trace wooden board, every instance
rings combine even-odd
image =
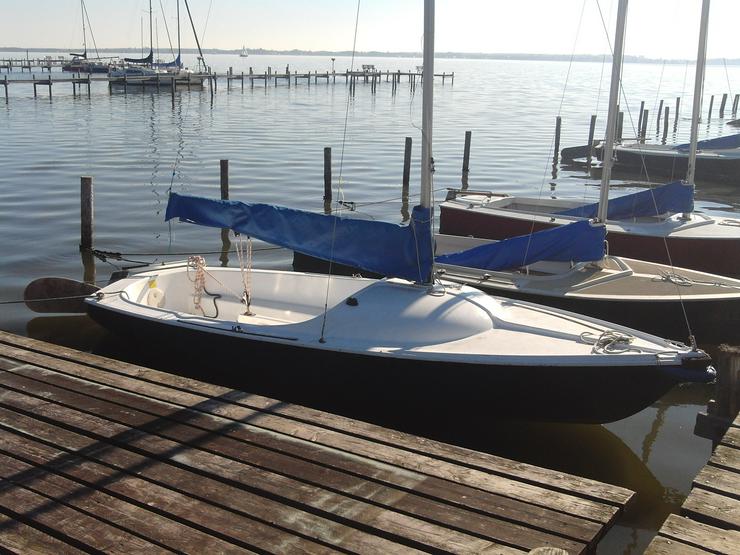
[[[101,537],[112,536],[107,527],[113,528],[124,546],[129,534],[136,540],[131,548],[191,552],[267,551],[320,553],[337,549],[363,553],[421,551],[521,553],[545,545],[577,553],[590,552],[633,494],[624,489],[389,430],[326,413],[138,367],[0,332],[0,483],[11,482],[13,495],[21,496],[30,508],[42,498],[69,523],[79,522],[77,528],[49,529],[50,521],[29,520],[0,497],[0,514],[37,532],[39,545],[46,541],[81,549],[101,549],[80,532],[93,514]],[[45,509],[33,512],[45,517]]]

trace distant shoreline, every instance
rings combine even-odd
[[[434,56],[439,59],[480,59],[503,60],[539,61],[570,61],[572,56],[561,54],[490,53],[437,52]],[[349,57],[353,55],[351,51],[278,50],[256,48],[247,49],[250,55],[276,55],[330,57]],[[411,58],[421,58],[421,52],[397,52],[363,51],[354,53],[358,57]],[[693,62],[693,60],[647,58],[642,56],[628,56],[623,60],[628,63],[639,63],[680,65]],[[0,47],[0,51],[9,52],[61,52],[69,55],[68,49],[58,48],[33,48],[11,47]],[[576,55],[572,57],[573,61],[586,62],[601,62],[610,56],[603,54],[593,55]],[[140,53],[142,48],[101,48],[96,51],[102,53]],[[225,50],[221,49],[204,49],[203,54],[215,54],[238,55],[242,49]],[[707,64],[715,65],[719,64],[740,65],[740,59],[716,59],[707,59]],[[197,49],[190,48],[181,50],[187,54],[197,54]]]

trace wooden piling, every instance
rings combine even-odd
[[[738,105],[739,100],[740,102],[740,94],[736,94],[734,97],[732,109],[732,116],[735,117],[737,113]]]
[[[220,159],[220,192],[222,200],[229,200],[229,159]]]
[[[640,141],[644,143],[646,138],[647,129],[647,125],[649,113],[649,110],[644,110],[643,114],[642,125],[640,132]]]
[[[621,143],[623,135],[624,113],[625,112],[619,111],[617,115],[616,129],[615,138],[616,142]]]
[[[4,76],[4,82],[3,80],[4,90],[5,100],[6,104],[9,102],[8,85],[8,75]]]
[[[726,103],[728,98],[728,94],[724,92],[720,105],[719,112],[719,117],[724,119],[724,115]]]
[[[641,128],[642,130],[642,123],[644,115],[645,102],[641,100],[640,106],[638,122],[637,126],[637,130],[638,136],[640,133]]]
[[[673,127],[674,133],[677,129],[679,120],[679,111],[681,98],[677,96],[676,100],[674,118],[674,129]]]
[[[80,250],[89,250],[93,248],[94,222],[94,211],[93,180],[93,176],[81,176],[80,181],[81,187],[80,191],[81,207],[80,213],[81,221],[81,237],[79,246]]]
[[[710,100],[709,108],[708,112],[707,121],[711,120],[713,108],[714,100],[714,95],[711,95]]]
[[[472,135],[472,131],[467,130],[465,133],[464,151],[463,156],[462,175],[463,185],[466,185],[469,173],[469,164],[471,144]]]
[[[663,112],[663,108],[664,102],[661,98],[659,105],[656,122],[656,135],[660,133],[661,123],[661,117]]]
[[[664,109],[665,111],[662,141],[665,145],[667,138],[669,122],[669,107],[667,106],[666,105]]]
[[[587,166],[590,167],[593,155],[594,142],[595,128],[597,119],[597,115],[591,115],[589,128],[589,132],[587,146],[588,144],[587,157]]]
[[[325,203],[331,203],[332,199],[332,176],[331,153],[331,147],[324,147],[324,194],[323,199]]]
[[[176,83],[176,78],[172,75],[170,84],[171,92],[171,103],[173,108],[175,107],[175,103]]]
[[[404,158],[403,169],[402,190],[408,194],[409,185],[410,181],[410,167],[411,161],[412,141],[412,137],[406,137],[405,139]]]
[[[553,160],[553,165],[556,165],[558,163],[560,146],[561,126],[562,120],[561,116],[557,116],[556,119],[555,138]],[[466,138],[467,140],[467,133]]]

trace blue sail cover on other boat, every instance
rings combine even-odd
[[[631,194],[626,195],[609,200],[607,215],[607,219],[612,220],[629,219],[639,217],[648,217],[668,213],[684,213],[692,212],[694,208],[693,196],[694,192],[693,186],[687,185],[681,181],[675,181],[661,186]],[[563,211],[556,214],[588,218],[596,218],[598,210],[598,202]]]
[[[427,281],[432,268],[431,223],[430,210],[418,206],[413,209],[410,225],[405,226],[383,222],[353,219],[321,214],[265,204],[251,204],[235,201],[221,200],[171,193],[165,216],[166,221],[176,217],[181,221],[219,228],[225,228],[315,257],[357,267],[370,272],[417,281]]]
[[[579,262],[600,260],[605,254],[604,242],[607,228],[603,225],[593,225],[588,221],[579,221],[570,224],[482,245],[460,252],[437,256],[435,262],[491,270],[503,270],[517,268],[543,260],[552,261]]]
[[[150,49],[150,53],[146,57],[142,58],[124,58],[125,62],[137,64],[152,64],[153,60],[153,50]]]
[[[698,141],[697,146],[698,149],[731,149],[740,147],[740,133],[717,138]],[[690,143],[678,145],[673,147],[674,150],[689,152],[690,148]]]
[[[172,62],[162,62],[154,63],[153,66],[155,67],[168,68],[173,67],[180,68],[182,67],[181,58],[179,54]]]

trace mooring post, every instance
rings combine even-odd
[[[649,114],[649,110],[644,110],[643,115],[642,125],[639,136],[640,142],[644,143],[646,139],[647,129],[648,118]]]
[[[331,147],[324,147],[324,192],[323,199],[326,206],[331,204],[332,200],[332,174],[331,151]]]
[[[660,133],[661,123],[661,117],[663,112],[663,108],[664,102],[661,98],[659,105],[656,122],[656,135]]]
[[[642,122],[644,114],[645,101],[641,101],[638,120],[637,128],[637,132],[638,136],[639,136],[641,128],[642,128]]]
[[[676,100],[674,118],[674,129],[673,127],[674,133],[677,129],[679,120],[679,111],[681,98],[677,96]]]
[[[597,119],[597,117],[595,114],[591,116],[590,121],[588,138],[587,145],[588,145],[587,152],[587,167],[590,167],[592,161],[594,145],[595,128]]]
[[[463,157],[462,172],[462,183],[463,189],[467,189],[468,184],[469,166],[471,143],[472,135],[472,131],[469,130],[465,132],[464,147]]]
[[[220,190],[221,200],[229,200],[229,159],[220,159]]]
[[[738,105],[739,100],[740,102],[740,94],[736,94],[734,97],[732,109],[732,116],[735,117],[737,113]]]
[[[403,167],[402,188],[402,192],[408,193],[410,181],[410,169],[411,161],[412,141],[412,137],[405,137],[404,158]]]
[[[701,412],[697,415],[694,434],[712,440],[714,448],[719,443],[740,410],[740,348],[724,344],[719,347],[716,359],[717,377],[714,388],[713,398],[709,401],[706,412]]]
[[[171,102],[173,109],[175,106],[175,102],[176,82],[176,77],[172,75],[170,84],[171,86]]]
[[[669,122],[669,116],[670,110],[668,106],[665,106],[664,110],[665,110],[662,141],[665,145],[667,138]]]
[[[561,126],[562,120],[561,116],[557,116],[556,119],[555,138],[553,160],[553,165],[556,165],[558,163],[559,155],[560,144]],[[466,137],[467,140],[467,134]]]
[[[243,92],[244,88],[244,73],[242,70],[241,75],[241,89]]]
[[[615,138],[616,142],[621,143],[623,135],[624,113],[625,112],[619,111],[617,115],[616,129]]]
[[[725,107],[727,102],[728,94],[724,92],[720,105],[719,112],[719,116],[720,118],[724,118]]]
[[[80,213],[81,219],[81,237],[79,246],[80,250],[88,250],[92,249],[93,243],[93,217],[94,213],[93,200],[93,176],[83,176],[80,178],[81,188],[80,198],[81,200],[81,209]]]
[[[714,100],[714,95],[711,95],[710,99],[709,108],[708,112],[707,121],[711,120],[713,108]]]
[[[7,74],[4,78],[4,83],[3,81],[4,89],[5,99],[6,105],[9,101],[8,86],[8,78]]]

